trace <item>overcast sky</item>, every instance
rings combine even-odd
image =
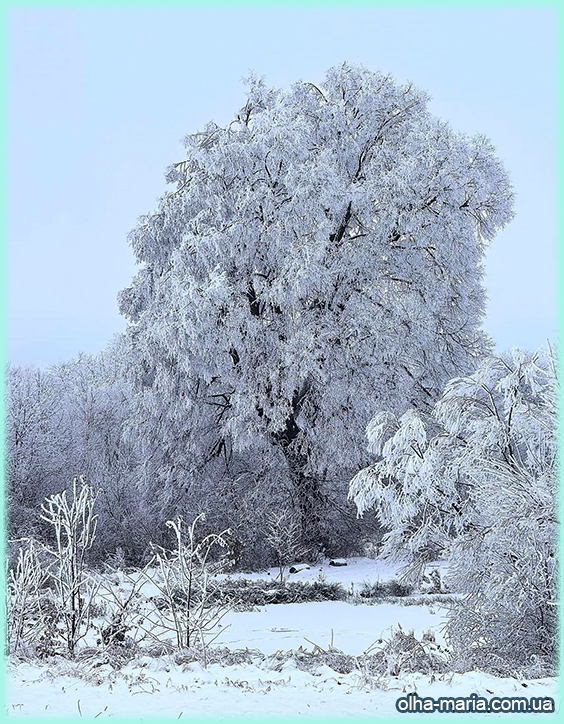
[[[553,10],[473,8],[386,9],[349,6],[345,9],[175,8],[12,10],[9,26],[8,166],[8,360],[18,364],[46,365],[75,356],[79,351],[98,352],[126,324],[117,311],[116,293],[130,283],[135,267],[126,237],[139,215],[153,210],[165,189],[164,167],[182,158],[181,138],[211,120],[226,124],[245,101],[241,78],[254,69],[273,86],[284,87],[299,79],[320,83],[327,68],[345,61],[392,74],[399,83],[409,80],[432,95],[431,111],[450,122],[456,130],[489,136],[511,176],[517,196],[515,221],[494,240],[486,261],[489,307],[484,329],[494,337],[499,350],[515,346],[532,349],[556,337],[556,21]]]

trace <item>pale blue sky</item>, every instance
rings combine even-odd
[[[181,138],[211,120],[226,124],[245,101],[241,78],[253,69],[274,86],[287,86],[300,78],[319,83],[328,67],[345,61],[391,73],[400,82],[410,80],[433,96],[430,109],[460,131],[489,135],[511,175],[517,195],[515,221],[495,239],[486,261],[489,306],[485,327],[501,350],[514,346],[535,348],[556,336],[556,20],[553,10],[470,8],[385,9],[375,8],[243,8],[237,9],[31,9],[12,11],[9,27],[8,359],[14,363],[44,365],[70,358],[80,351],[97,352],[126,324],[117,311],[116,294],[131,281],[135,263],[125,237],[140,214],[153,210],[165,187],[163,172],[167,165],[182,158]]]

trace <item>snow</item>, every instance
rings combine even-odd
[[[391,631],[399,625],[406,631],[414,630],[419,639],[425,630],[432,630],[439,645],[445,645],[441,632],[445,612],[434,603],[427,606],[389,603],[353,605],[340,600],[309,603],[270,605],[247,612],[230,612],[222,621],[223,631],[216,644],[232,649],[251,649],[251,663],[226,666],[211,663],[206,669],[198,663],[176,663],[172,654],[156,658],[141,656],[117,670],[99,661],[9,664],[5,714],[11,718],[80,716],[84,719],[126,716],[137,721],[153,720],[158,717],[183,718],[212,716],[219,721],[246,716],[270,718],[282,715],[289,717],[354,717],[395,714],[395,700],[409,691],[417,691],[420,696],[467,696],[474,692],[482,696],[556,696],[556,679],[543,679],[524,682],[514,679],[504,679],[481,673],[430,675],[402,673],[399,678],[369,679],[360,669],[343,675],[324,664],[311,671],[300,670],[294,658],[275,667],[263,658],[279,651],[335,647],[348,654],[360,655],[379,638],[389,638]],[[334,568],[325,561],[317,567],[300,571],[289,579],[315,580],[321,571],[329,580],[339,581],[346,587],[366,581],[391,580],[397,571],[396,567],[367,558],[353,558],[346,566]],[[271,578],[265,572],[258,574],[239,574],[252,579]],[[275,576],[278,569],[270,569],[270,575]]]
[[[299,670],[290,662],[279,673],[255,665],[223,667],[211,664],[206,670],[197,663],[182,667],[157,660],[140,661],[146,665],[122,670],[115,675],[112,684],[93,685],[67,675],[50,679],[45,669],[37,666],[21,665],[11,672],[10,702],[5,710],[9,717],[37,717],[81,715],[84,719],[127,716],[138,721],[153,720],[158,717],[184,718],[212,716],[221,721],[236,716],[274,717],[283,714],[290,717],[345,717],[353,719],[363,715],[396,714],[395,701],[405,693],[416,690],[420,696],[467,696],[474,692],[481,696],[556,696],[556,682],[551,679],[536,680],[523,689],[522,682],[512,679],[503,679],[480,673],[441,676],[432,681],[429,676],[414,674],[385,682],[386,689],[373,689],[365,685],[359,673],[339,674],[328,667],[320,667],[315,675]]]
[[[263,607],[258,612],[230,613],[221,622],[231,627],[217,640],[219,644],[234,648],[257,648],[268,655],[280,650],[296,649],[300,646],[311,648],[307,640],[323,648],[329,646],[333,635],[333,645],[349,654],[360,655],[378,639],[388,637],[392,629],[399,624],[406,630],[413,629],[418,637],[427,629],[439,630],[443,621],[443,612],[432,614],[427,606],[401,606],[385,603],[373,606],[361,605],[353,606],[340,600],[297,604],[282,604]]]
[[[347,591],[353,582],[356,588],[364,582],[388,581],[397,577],[401,565],[390,563],[386,561],[364,557],[352,557],[347,559],[347,566],[330,566],[330,559],[326,558],[318,564],[300,570],[296,573],[290,573],[286,572],[288,581],[298,581],[311,582],[318,580],[321,575],[326,582],[340,582]],[[275,579],[279,574],[279,569],[275,567],[259,573],[243,573],[233,574],[231,578],[245,578],[250,580]],[[225,574],[217,578],[226,578]]]

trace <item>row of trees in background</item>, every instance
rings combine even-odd
[[[44,497],[61,491],[62,481],[72,480],[72,474],[82,474],[98,488],[103,490],[99,503],[101,526],[93,554],[97,556],[134,543],[132,526],[142,534],[143,516],[139,498],[143,493],[137,485],[138,457],[135,441],[128,431],[128,423],[133,418],[134,402],[131,386],[125,379],[115,347],[98,356],[81,355],[77,359],[45,370],[9,366],[7,373],[7,475],[9,536],[16,537],[27,535],[41,539],[48,535],[49,528],[39,515]]]

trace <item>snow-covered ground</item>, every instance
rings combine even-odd
[[[240,613],[232,611],[222,620],[222,624],[229,626],[217,640],[219,644],[233,648],[255,648],[267,655],[283,650],[297,649],[301,646],[308,649],[315,645],[325,649],[331,644],[345,653],[356,655],[362,654],[378,639],[388,638],[393,628],[399,625],[406,631],[413,630],[419,638],[425,630],[434,629],[439,641],[441,625],[444,621],[444,612],[433,607],[433,614],[427,606],[403,606],[387,603],[371,606],[350,604],[339,600],[307,603],[274,605],[262,607],[257,611]]]
[[[347,654],[360,655],[379,639],[387,639],[398,624],[405,631],[413,630],[419,639],[425,631],[432,631],[438,646],[443,647],[442,629],[445,612],[435,604],[407,606],[391,603],[353,605],[342,600],[306,603],[270,605],[248,612],[230,612],[222,621],[223,630],[216,644],[234,650],[251,649],[247,663],[227,666],[177,662],[172,654],[155,658],[141,656],[118,670],[97,660],[47,666],[23,663],[9,667],[7,715],[43,718],[75,715],[84,718],[124,716],[140,721],[163,717],[183,718],[212,716],[218,720],[247,715],[264,719],[279,716],[359,717],[365,715],[396,714],[395,700],[406,692],[417,691],[420,696],[467,696],[473,693],[484,696],[556,696],[556,681],[551,679],[523,682],[513,679],[502,679],[480,673],[427,675],[403,673],[397,678],[390,676],[376,680],[359,669],[346,674],[339,673],[325,664],[308,671],[301,670],[295,661],[281,655],[280,665],[276,666],[264,657],[299,648],[312,652],[316,646],[326,650],[331,645]],[[327,580],[339,581],[348,589],[351,584],[389,580],[397,574],[395,568],[372,559],[349,559],[346,567],[330,567],[328,563],[290,575],[290,579],[313,580],[322,573]],[[254,579],[276,577],[276,568],[268,573],[245,575]]]
[[[83,719],[125,716],[141,721],[167,717],[181,718],[213,716],[218,719],[240,718],[247,715],[266,721],[274,716],[295,717],[354,717],[396,714],[395,701],[409,691],[417,691],[420,696],[469,696],[472,692],[485,697],[498,696],[556,696],[556,683],[552,678],[527,682],[526,689],[519,680],[498,678],[480,673],[460,675],[443,675],[433,678],[419,674],[407,674],[400,679],[381,682],[385,689],[370,689],[359,673],[339,674],[326,666],[320,667],[315,675],[301,671],[290,661],[278,673],[256,665],[222,667],[216,664],[204,668],[194,663],[182,666],[170,664],[170,657],[141,660],[114,674],[112,683],[92,684],[68,675],[59,675],[52,681],[45,669],[36,666],[22,665],[12,674],[7,711],[8,716],[61,717],[81,714]],[[100,677],[112,673],[99,671]]]
[[[356,587],[365,582],[371,583],[388,581],[398,576],[398,570],[402,567],[398,564],[392,564],[385,561],[364,557],[351,557],[346,560],[347,566],[330,566],[330,559],[326,559],[316,565],[308,566],[297,564],[298,573],[290,573],[286,570],[287,581],[303,581],[312,582],[321,577],[329,582],[339,582],[348,590],[352,582]],[[232,578],[243,577],[250,580],[269,579],[277,579],[279,572],[279,568],[270,568],[263,572],[255,573],[242,573],[232,574]],[[441,567],[441,563],[431,564],[436,567]],[[336,559],[338,563],[342,559]]]

